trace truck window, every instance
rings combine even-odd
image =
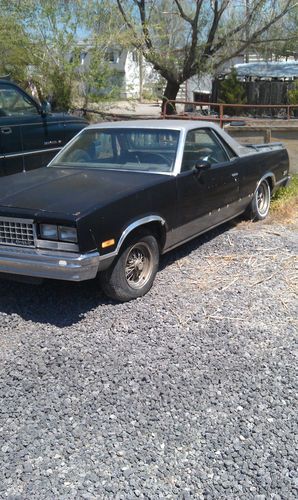
[[[212,133],[210,130],[201,128],[200,129],[192,130],[187,133],[182,164],[182,171],[190,170],[200,160],[208,161],[211,163],[224,163],[229,159],[223,147]]]
[[[38,114],[38,109],[30,99],[29,97],[14,88],[4,87],[0,89],[0,116],[22,116],[34,114]]]

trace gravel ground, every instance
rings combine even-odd
[[[139,498],[292,500],[298,497],[297,452],[297,429],[295,337],[297,322],[297,296],[295,290],[295,255],[297,251],[297,234],[291,226],[240,223],[223,227],[190,243],[164,257],[153,289],[146,297],[126,304],[115,304],[104,299],[95,282],[77,285],[50,282],[37,286],[0,281],[0,464],[0,498],[21,499],[130,499]]]

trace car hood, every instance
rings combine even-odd
[[[45,167],[35,170],[5,177],[0,180],[0,207],[16,208],[36,213],[46,212],[63,214],[78,217],[95,207],[104,206],[130,194],[166,180],[166,176],[158,174],[98,170],[71,168]]]

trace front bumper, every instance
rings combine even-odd
[[[97,251],[84,254],[80,254],[67,252],[43,250],[32,248],[17,247],[0,245],[0,274],[3,273],[40,278],[46,278],[71,281],[82,281],[95,278],[99,270],[100,257]]]

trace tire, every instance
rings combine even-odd
[[[271,192],[269,184],[265,178],[258,186],[255,193],[250,206],[249,215],[252,220],[264,220],[267,216],[269,211],[271,198]]]
[[[107,296],[115,300],[122,302],[128,301],[145,295],[151,288],[157,272],[159,264],[159,247],[156,238],[149,232],[144,230],[137,233],[125,243],[116,260],[108,269],[101,274],[101,285],[104,292]]]

